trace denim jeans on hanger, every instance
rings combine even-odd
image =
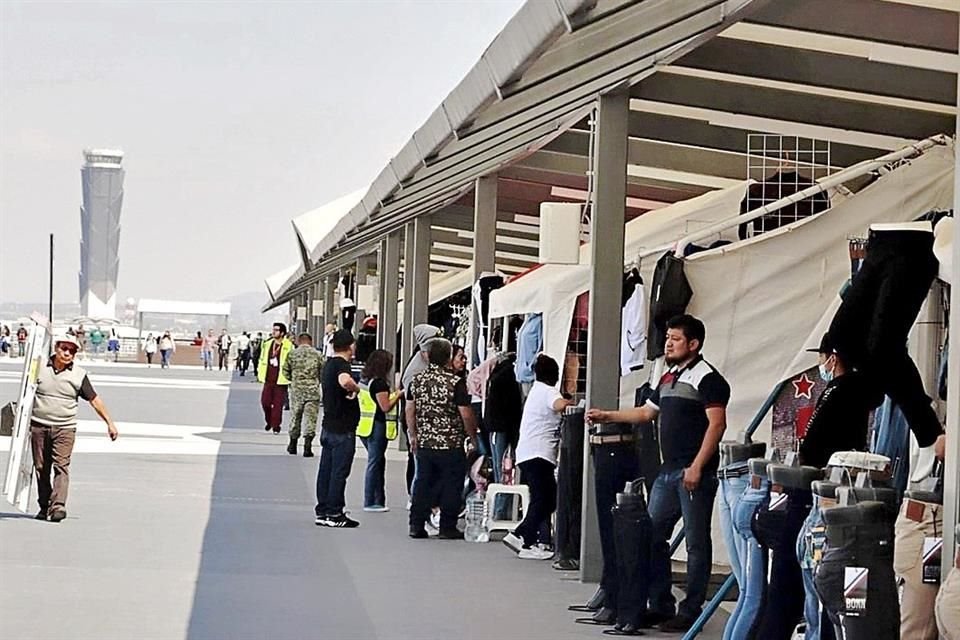
[[[909,444],[909,427],[901,409],[893,403],[890,397],[885,397],[884,401],[876,410],[874,420],[874,432],[872,452],[878,454],[886,456],[892,461],[894,473],[891,482],[892,486],[901,494],[906,490],[909,478],[910,455]]]
[[[747,553],[747,541],[735,531],[733,525],[733,514],[748,485],[748,473],[745,461],[721,469],[717,474],[720,479],[719,506],[720,525],[731,568],[740,590],[744,590],[744,571],[743,567]],[[728,620],[724,630],[723,640],[731,640],[736,621],[742,608],[742,599],[740,599]]]
[[[820,506],[820,498],[814,494],[814,502],[809,515],[805,521],[796,542],[796,550],[802,573],[805,596],[804,607],[804,618],[806,622],[804,640],[835,640],[836,635],[833,626],[821,605],[814,581],[814,577],[819,560],[826,543],[826,530]]]
[[[735,640],[749,640],[754,638],[755,624],[763,609],[767,578],[768,552],[756,539],[752,531],[751,525],[755,511],[768,503],[769,481],[759,480],[748,486],[735,507],[732,516],[734,530],[744,541],[744,554],[742,562],[744,580],[741,584],[736,610],[736,621],[730,636]]]

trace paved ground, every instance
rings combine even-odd
[[[364,514],[359,510],[362,487],[362,446],[348,488],[348,503],[363,526],[353,531],[322,529],[313,525],[312,508],[317,459],[292,458],[284,453],[284,437],[263,433],[256,383],[190,367],[166,370],[104,365],[93,369],[93,379],[120,427],[121,439],[111,444],[89,408],[84,408],[73,466],[68,519],[59,525],[35,521],[0,503],[0,638],[157,639],[416,638],[601,638],[601,628],[576,625],[565,605],[586,599],[594,589],[542,563],[519,560],[499,544],[409,540],[406,535],[401,453],[388,463],[388,501],[395,509],[388,514]],[[19,366],[0,362],[0,405],[14,398],[19,378]],[[0,468],[5,469],[9,438],[0,438]],[[717,621],[703,637],[720,637]]]

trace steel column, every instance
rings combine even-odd
[[[398,357],[398,368],[402,367],[412,352],[413,344],[413,336],[412,331],[413,323],[413,306],[414,264],[415,243],[414,238],[414,223],[408,223],[404,228],[404,267],[403,298],[404,302],[401,339],[401,352]]]
[[[474,229],[473,280],[477,280],[484,271],[495,271],[496,227],[498,200],[498,181],[497,174],[477,178],[475,185]],[[470,320],[466,353],[468,363],[472,363],[478,337],[479,309],[473,309],[470,315]]]
[[[414,250],[412,276],[413,274],[412,316],[411,331],[413,326],[426,322],[428,317],[429,295],[430,264],[431,224],[429,216],[420,216],[413,222]]]
[[[629,92],[625,87],[600,97],[598,105],[595,156],[593,168],[595,189],[591,221],[591,280],[587,358],[586,402],[588,407],[616,410],[619,406],[619,337],[621,329],[621,294],[624,259],[624,239],[629,111]],[[585,582],[598,582],[603,569],[595,497],[594,469],[588,441],[584,449],[584,480],[580,579]]]
[[[324,287],[324,329],[327,324],[332,324],[336,326],[338,324],[335,303],[335,295],[337,284],[337,275],[330,275],[326,277]]]
[[[381,276],[381,314],[378,320],[378,332],[380,336],[380,347],[394,354],[397,348],[396,339],[397,332],[400,259],[400,232],[394,232],[387,237],[383,243],[383,256]],[[395,368],[401,367],[400,356],[395,354]]]

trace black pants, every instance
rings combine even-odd
[[[442,450],[438,449],[418,449],[416,454],[417,476],[413,488],[412,502],[409,519],[410,529],[422,529],[438,496],[440,509],[440,532],[454,531],[461,508],[461,495],[466,469],[466,458],[463,449]]]
[[[641,616],[645,613],[649,591],[649,573],[652,523],[645,503],[639,495],[635,501],[625,505],[617,505],[612,509],[617,568],[618,588],[617,621],[621,624],[639,625]]]
[[[938,263],[932,252],[932,233],[915,231],[870,232],[868,255],[853,281],[831,323],[829,333],[837,350],[849,359],[849,363],[871,378],[871,383],[890,397],[901,409],[920,446],[930,446],[942,430],[916,367],[907,351],[907,338],[938,270]]]
[[[219,352],[219,361],[218,359],[219,366],[219,370],[229,369],[229,357],[228,359],[229,351],[227,350],[222,350],[222,348]]]
[[[802,621],[805,595],[802,574],[796,551],[796,541],[804,522],[809,514],[812,506],[812,493],[808,491],[787,489],[788,499],[785,508],[770,511],[769,503],[762,503],[755,513],[751,528],[759,543],[769,551],[770,580],[765,593],[763,610],[756,623],[754,638],[766,640],[790,640],[796,626]]]
[[[578,412],[564,415],[561,427],[561,439],[558,466],[558,504],[557,508],[555,546],[558,559],[580,559],[582,502],[583,482],[584,412]]]
[[[540,543],[548,545],[552,545],[552,538],[550,534],[550,519],[556,508],[557,496],[557,485],[554,475],[555,465],[541,457],[519,463],[522,482],[529,487],[530,495],[530,500],[524,519],[516,529],[515,534],[521,537],[527,547]]]
[[[616,502],[616,493],[623,491],[626,483],[637,479],[639,462],[635,449],[631,442],[605,445],[595,445],[591,448],[595,469],[595,484],[598,521],[603,561],[603,569],[600,585],[605,591],[605,606],[614,609],[618,608],[618,581],[612,510]]]
[[[900,617],[896,579],[893,568],[894,534],[894,516],[886,506],[878,502],[864,502],[851,507],[835,507],[824,512],[827,542],[824,555],[815,577],[817,591],[832,620],[839,621],[842,613],[843,639],[848,640],[895,640],[899,639]],[[859,616],[852,615],[847,606],[849,598],[845,597],[846,569],[855,567],[866,569],[866,600]]]
[[[249,366],[250,362],[250,351],[251,350],[247,349],[240,352],[239,357],[239,368],[242,376],[245,374]]]

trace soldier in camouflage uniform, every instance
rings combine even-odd
[[[309,333],[301,333],[298,338],[298,346],[289,356],[284,367],[284,374],[290,381],[290,405],[289,444],[287,450],[290,455],[297,455],[297,442],[301,433],[301,424],[305,419],[306,423],[304,431],[304,457],[313,457],[312,442],[315,438],[319,406],[321,398],[320,381],[323,360],[321,354],[314,348],[312,337]]]

